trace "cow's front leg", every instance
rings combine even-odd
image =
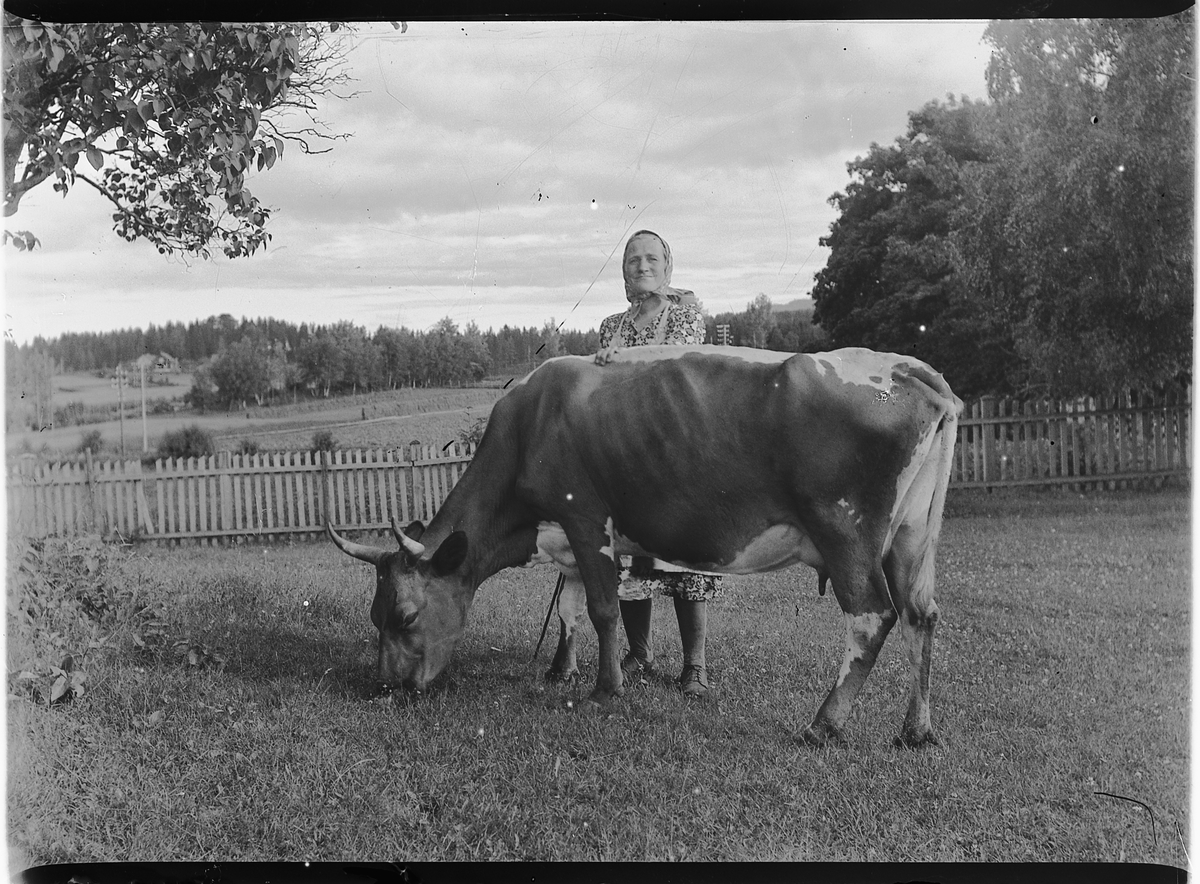
[[[868,573],[856,579],[836,571],[832,576],[834,592],[844,612],[846,625],[846,648],[836,682],[817,712],[812,722],[802,734],[802,739],[812,746],[842,739],[841,729],[849,715],[854,701],[876,660],[883,643],[898,617],[888,602],[886,583],[882,568],[878,565]],[[853,576],[853,568],[847,571]]]
[[[618,624],[620,620],[617,591],[618,575],[611,524],[609,519],[606,528],[594,524],[564,525],[585,590],[588,615],[597,633],[598,649],[598,667],[596,686],[588,699],[599,705],[623,694],[623,680],[619,662]]]
[[[584,584],[577,570],[563,570],[564,585],[558,599],[557,610],[560,623],[560,634],[558,646],[546,678],[553,681],[567,681],[576,678],[578,674],[576,651],[576,633],[580,618],[586,610],[586,594]]]

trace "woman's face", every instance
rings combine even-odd
[[[655,291],[665,283],[666,259],[662,244],[655,236],[640,236],[632,240],[626,252],[623,269],[625,280],[635,292],[648,293]]]

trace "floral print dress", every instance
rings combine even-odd
[[[638,305],[632,306],[628,311],[605,318],[600,326],[600,348],[604,349],[612,346],[627,347],[660,344],[683,345],[704,343],[705,327],[702,315],[693,306],[669,301],[658,318],[639,331],[634,325],[633,317]],[[673,565],[653,559],[634,556],[631,568],[621,568],[618,597],[627,601],[649,599],[656,593],[688,601],[707,601],[720,596],[722,588],[719,576],[678,569]]]

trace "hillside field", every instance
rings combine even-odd
[[[496,388],[406,389],[248,409],[229,412],[148,414],[145,422],[148,451],[154,452],[163,433],[194,425],[214,434],[217,450],[238,450],[244,441],[256,442],[261,450],[305,450],[311,447],[314,433],[325,428],[333,434],[337,446],[346,449],[392,447],[413,442],[439,446],[458,439],[477,419],[486,417],[503,391]],[[98,430],[101,435],[101,449],[92,453],[101,458],[120,457],[121,424],[118,418],[101,423],[64,426],[38,432],[27,430],[8,433],[5,443],[8,456],[30,453],[49,459],[78,454],[85,435]],[[79,400],[87,406],[116,404],[117,392],[107,381],[85,373],[56,377],[55,407]],[[125,456],[133,459],[142,453],[143,430],[140,409],[140,389],[133,387],[124,424]],[[172,374],[171,378],[186,378],[186,386],[147,386],[147,401],[178,398],[190,388],[191,376]]]

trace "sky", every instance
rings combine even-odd
[[[623,242],[637,229],[654,229],[671,245],[675,286],[694,290],[707,312],[741,311],[761,292],[778,305],[808,296],[829,251],[818,243],[837,216],[828,199],[849,184],[846,163],[904,134],[908,113],[947,95],[986,98],[984,20],[928,22],[410,22],[404,34],[385,23],[361,24],[345,43],[354,97],[324,102],[317,113],[331,131],[352,135],[317,157],[290,146],[273,169],[250,176],[246,186],[273,211],[268,248],[247,259],[163,257],[146,242],[124,243],[112,230],[108,204],[82,184],[63,199],[46,184],[29,193],[5,226],[37,234],[42,246],[29,254],[3,249],[6,330],[19,343],[72,331],[97,331],[201,319],[218,313],[324,324],[347,319],[372,331],[382,325],[426,330],[446,316],[460,327],[542,326],[551,319],[563,328],[588,330],[625,306],[620,269]]]

